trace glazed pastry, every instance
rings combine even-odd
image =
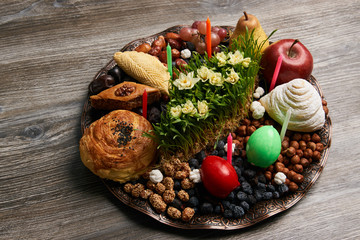
[[[156,88],[160,89],[161,93],[168,95],[169,83],[170,75],[166,67],[155,57],[151,55],[142,52],[130,51],[124,52],[116,52],[114,55],[114,59],[120,68],[124,71],[130,76],[142,83]]]
[[[91,106],[97,109],[108,110],[114,110],[121,109],[130,110],[142,106],[142,97],[145,89],[148,97],[148,104],[152,104],[154,102],[159,101],[161,94],[159,89],[147,86],[142,84],[138,84],[134,82],[124,82],[115,86],[105,90],[96,95],[90,96]]]
[[[143,117],[133,112],[125,110],[115,110],[104,116],[91,124],[89,128],[85,129],[84,134],[80,141],[80,154],[83,164],[99,177],[116,181],[122,183],[130,180],[134,180],[147,171],[155,161],[157,144],[152,138],[143,136],[143,132],[148,132],[153,129],[151,124]]]
[[[288,126],[289,130],[304,132],[310,132],[321,129],[325,122],[325,113],[322,106],[322,101],[320,95],[308,81],[303,79],[295,79],[285,84],[279,85],[268,94],[263,97],[259,100],[264,107],[267,113],[276,121],[282,125],[288,108],[292,108],[292,112]]]

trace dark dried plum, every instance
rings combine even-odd
[[[93,95],[97,94],[104,90],[114,86],[115,85],[115,81],[113,77],[109,75],[102,75],[90,83],[89,88],[90,94]]]

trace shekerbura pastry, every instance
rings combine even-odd
[[[115,110],[104,116],[91,124],[89,128],[85,129],[84,134],[80,141],[80,153],[81,159],[85,166],[89,168],[92,172],[102,178],[110,179],[122,183],[127,181],[136,179],[148,169],[155,160],[157,144],[152,138],[143,136],[143,133],[153,129],[151,123],[141,116],[133,112],[125,110]]]
[[[268,94],[263,97],[259,100],[264,107],[269,116],[279,123],[282,124],[285,118],[286,113],[289,108],[292,108],[290,120],[287,128],[290,130],[302,132],[310,132],[318,130],[325,124],[325,113],[323,109],[321,97],[314,87],[306,80],[302,79],[295,79],[285,84],[279,85]]]
[[[148,104],[152,104],[154,102],[159,101],[161,94],[159,89],[148,86],[142,84],[138,84],[134,82],[124,82],[115,86],[105,90],[96,95],[90,96],[91,103],[92,107],[97,109],[110,110],[124,109],[129,110],[142,106],[142,97],[145,89],[147,93],[147,100]]]
[[[155,57],[151,55],[142,52],[130,51],[123,52],[116,52],[114,55],[114,59],[120,68],[124,71],[130,76],[142,83],[159,89],[163,93],[168,95],[168,92],[170,75],[166,67]]]

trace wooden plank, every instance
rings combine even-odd
[[[358,160],[360,141],[358,127],[360,123],[359,73],[360,61],[359,51],[360,33],[359,1],[345,0],[340,2],[327,0],[310,0],[293,3],[284,0],[274,1],[164,1],[124,1],[67,0],[13,1],[5,0],[0,2],[0,44],[1,48],[0,69],[1,74],[0,103],[0,239],[140,239],[178,239],[193,238],[236,239],[240,238],[255,239],[287,238],[350,239],[360,238],[359,215],[360,194],[358,185],[360,165]],[[235,25],[244,10],[257,16],[266,32],[278,29],[272,40],[287,38],[299,38],[312,52],[314,59],[314,75],[320,83],[329,107],[333,126],[333,138],[328,161],[323,173],[306,197],[289,210],[252,227],[235,231],[199,231],[175,229],[164,225],[122,204],[107,190],[100,180],[81,164],[78,149],[78,142],[81,136],[80,127],[80,117],[88,86],[95,73],[109,61],[114,53],[132,40],[151,35],[178,24],[191,24],[196,20],[205,20],[208,15],[214,25]]]

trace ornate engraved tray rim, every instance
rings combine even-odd
[[[178,228],[187,229],[211,229],[230,230],[243,228],[251,226],[288,209],[302,199],[319,177],[325,166],[329,153],[329,149],[331,144],[332,128],[331,118],[327,115],[324,127],[317,132],[325,139],[325,148],[319,163],[312,163],[306,170],[304,175],[305,179],[297,192],[285,196],[281,198],[258,202],[247,212],[243,218],[237,219],[227,219],[221,216],[215,215],[205,215],[199,216],[195,215],[193,219],[188,223],[183,222],[180,220],[174,220],[168,217],[165,213],[159,214],[153,210],[147,201],[131,197],[123,191],[120,184],[112,181],[103,179],[104,184],[113,195],[126,205],[135,209],[143,213],[164,224]],[[151,36],[135,40],[125,45],[120,51],[128,51],[133,50],[139,45],[145,42],[150,43],[160,35],[164,35],[168,32],[175,32],[185,25],[178,25]],[[81,130],[83,135],[85,129],[94,121],[89,114],[91,107],[88,96],[83,108],[81,119]],[[117,64],[112,60],[96,74],[93,80],[105,73]],[[311,75],[309,81],[319,93],[322,99],[324,98],[323,93],[317,80]],[[229,30],[235,29],[231,26],[220,26]]]

